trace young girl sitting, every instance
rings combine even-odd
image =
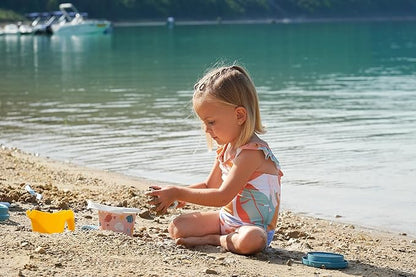
[[[176,199],[183,205],[187,202],[206,206],[221,207],[220,211],[196,212],[180,215],[171,222],[168,229],[171,237],[178,243],[187,247],[207,244],[221,246],[229,251],[240,254],[251,254],[259,252],[269,245],[273,237],[278,217],[281,187],[280,179],[283,175],[280,169],[278,161],[271,151],[267,143],[256,135],[265,132],[261,123],[257,92],[248,74],[242,67],[234,65],[229,67],[221,67],[213,70],[204,76],[194,87],[193,108],[202,122],[209,141],[213,140],[218,144],[217,157],[209,175],[205,182],[188,186],[181,186],[153,187],[157,189],[147,194],[155,197],[149,203],[157,206],[156,210],[163,214]]]

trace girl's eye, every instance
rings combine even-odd
[[[215,121],[208,121],[207,124],[212,126],[213,124],[214,126]]]

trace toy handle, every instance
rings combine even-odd
[[[67,217],[66,222],[69,230],[74,231],[75,229],[75,223],[74,212],[72,210],[68,210],[67,213]]]

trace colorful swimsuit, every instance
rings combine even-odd
[[[263,228],[267,234],[267,245],[269,245],[273,237],[277,222],[280,203],[281,188],[281,184],[280,180],[283,175],[280,169],[279,163],[269,147],[265,142],[251,142],[238,148],[234,157],[224,161],[224,154],[226,146],[220,147],[217,151],[217,158],[219,162],[222,173],[222,181],[226,179],[233,165],[233,160],[240,154],[242,150],[262,150],[265,156],[265,159],[269,159],[274,162],[278,170],[278,175],[267,174],[260,172],[254,172],[245,187],[236,195],[232,201],[220,209],[220,216],[221,234],[226,234],[231,233],[243,225],[254,225]]]

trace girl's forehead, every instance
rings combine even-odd
[[[200,98],[198,99],[194,99],[193,102],[193,106],[196,111],[201,110],[208,110],[220,106],[220,102],[210,99],[204,99]]]
[[[220,112],[221,114],[226,111],[227,111],[232,108],[234,110],[233,106],[214,99],[215,100],[211,99],[210,100],[206,99],[207,100],[197,101],[193,103],[193,107],[195,111],[198,115],[200,117],[214,117],[218,115]]]
[[[212,97],[200,97],[202,98],[193,99],[193,105],[194,109],[198,109],[202,108],[211,109],[222,108],[231,106],[231,105],[219,100]]]

